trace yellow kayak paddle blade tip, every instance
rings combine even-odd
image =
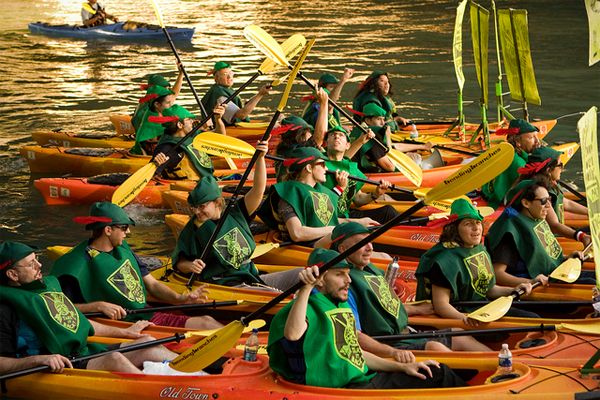
[[[580,258],[569,258],[558,266],[549,276],[552,278],[569,283],[575,282],[579,277],[581,272],[581,268],[582,264]]]
[[[493,301],[482,307],[467,315],[469,318],[474,319],[481,322],[492,322],[497,320],[503,317],[507,313],[511,306],[513,302],[513,296],[503,296]]]

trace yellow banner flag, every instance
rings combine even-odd
[[[589,66],[591,66],[600,60],[600,1],[596,0],[585,0],[586,9],[588,18],[589,30]]]
[[[474,2],[471,2],[470,12],[473,49],[474,58],[478,81],[483,93],[482,99],[484,104],[488,105],[488,55],[489,33],[489,11]]]
[[[538,105],[541,105],[541,100],[538,92],[531,55],[528,34],[528,29],[527,10],[499,10],[498,14],[499,30],[505,69],[509,86],[511,97],[516,101],[526,102]]]
[[[600,289],[600,171],[599,152],[597,138],[597,107],[594,106],[578,121],[577,126],[579,134],[582,156],[583,173],[587,200],[589,221],[591,234],[596,271],[596,284]]]
[[[457,11],[453,39],[453,58],[456,76],[460,91],[462,91],[464,86],[465,80],[463,72],[462,59],[462,26],[466,5],[468,0],[462,0],[458,6]]]

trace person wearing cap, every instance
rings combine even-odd
[[[149,90],[150,94],[146,98],[148,102],[148,106],[143,113],[140,124],[136,130],[135,140],[135,144],[130,151],[133,154],[142,154],[147,155],[152,154],[158,140],[163,133],[164,128],[160,123],[152,122],[153,118],[162,117],[164,111],[170,108],[174,103],[174,94],[171,90],[158,85],[154,85]]]
[[[403,363],[382,358],[360,347],[353,314],[347,302],[351,280],[352,266],[345,261],[340,261],[322,274],[318,267],[340,255],[335,251],[318,248],[311,253],[308,260],[308,267],[299,273],[299,278],[304,284],[297,292],[295,298],[276,314],[270,326],[268,348],[270,367],[284,378],[293,382],[313,386],[337,388],[372,389],[450,387],[467,385],[450,368],[433,360]]]
[[[75,218],[76,222],[86,224],[86,230],[92,231],[91,238],[82,242],[67,253],[56,260],[50,274],[58,278],[66,294],[82,312],[101,312],[111,319],[121,319],[126,318],[132,320],[150,317],[150,321],[158,325],[184,327],[192,329],[211,329],[223,326],[210,316],[190,317],[166,313],[142,314],[134,314],[127,316],[126,309],[142,309],[146,307],[147,294],[159,301],[170,304],[203,303],[206,299],[205,286],[184,294],[179,294],[155,278],[150,274],[146,265],[138,258],[125,240],[130,226],[136,224],[121,207],[109,202],[97,202],[92,205],[89,216]]]
[[[460,319],[468,326],[478,326],[481,322],[467,317],[466,313],[473,311],[478,307],[456,309],[452,302],[489,300],[508,295],[521,290],[526,295],[531,292],[531,283],[527,282],[519,283],[513,287],[497,285],[490,255],[482,244],[483,226],[483,218],[480,213],[468,200],[460,198],[452,202],[449,220],[444,226],[439,242],[422,256],[415,274],[417,281],[417,289],[416,300],[431,300],[436,314],[443,318]],[[537,314],[512,308],[507,312],[507,316],[538,318]]]
[[[160,86],[170,90],[173,92],[173,101],[175,101],[180,92],[183,81],[183,72],[178,62],[178,68],[179,72],[175,82],[172,88],[168,80],[163,76],[159,74],[151,74],[147,76],[147,83],[140,86],[141,89],[146,91],[144,97],[140,98],[131,119],[131,123],[135,130],[138,129],[144,115],[150,102],[154,96],[154,91],[153,87]]]
[[[388,205],[382,206],[378,208],[366,210],[355,209],[350,206],[360,207],[373,202],[386,193],[391,184],[386,180],[381,180],[380,185],[376,186],[375,191],[370,193],[366,193],[361,190],[363,183],[352,179],[343,180],[344,186],[339,186],[341,193],[338,199],[338,213],[340,217],[347,218],[368,218],[379,223],[384,223],[398,214],[392,206]],[[365,179],[366,177],[360,170],[357,164],[345,156],[350,146],[350,140],[347,132],[342,126],[335,126],[327,132],[326,143],[326,153],[327,157],[326,164],[328,170],[333,171],[341,170],[346,172],[350,175]],[[324,185],[332,190],[337,190],[338,183],[333,174],[327,174]]]
[[[359,112],[363,112],[364,107],[368,104],[372,103],[377,105],[385,111],[384,119],[393,131],[400,129],[398,124],[407,125],[411,120],[402,117],[397,114],[396,106],[391,97],[393,95],[392,88],[387,72],[376,70],[371,73],[361,84],[353,100],[353,109]]]
[[[209,73],[214,75],[215,84],[212,85],[202,99],[202,103],[207,110],[213,109],[216,105],[220,104],[236,91],[232,87],[234,83],[234,73],[229,63],[221,61],[215,63],[214,68]],[[223,119],[227,126],[233,125],[237,122],[243,121],[250,122],[249,116],[262,98],[270,93],[271,88],[269,85],[265,85],[260,88],[258,93],[253,97],[244,105],[238,95],[226,105],[226,110]]]
[[[164,111],[163,117],[151,117],[153,122],[163,123],[164,131],[154,151],[154,159],[158,167],[156,174],[160,174],[163,178],[177,180],[185,179],[197,181],[203,177],[214,174],[214,169],[210,156],[203,151],[194,147],[193,143],[194,139],[203,130],[198,130],[196,134],[187,137],[181,145],[171,154],[177,143],[193,129],[194,115],[183,107],[176,104]],[[215,132],[225,134],[225,127],[221,119],[224,109],[222,105],[216,105],[214,111],[216,126]]]
[[[511,119],[508,129],[500,129],[496,130],[496,134],[507,134],[507,140],[515,149],[513,160],[510,166],[499,174],[491,181],[483,185],[481,189],[483,197],[487,200],[489,205],[495,209],[502,205],[504,197],[507,192],[519,177],[518,169],[526,165],[530,153],[536,148],[541,145],[537,136],[538,128],[527,121],[522,119]]]
[[[547,188],[543,182],[532,180],[523,180],[511,189],[506,196],[508,202],[504,211],[491,226],[486,236],[486,245],[492,258],[497,284],[504,286],[516,286],[521,283],[540,281],[543,285],[548,285],[548,276],[565,260],[562,249],[546,220],[548,212],[552,209],[551,198]],[[583,271],[576,283],[595,284],[594,271]],[[581,252],[577,251],[568,256],[583,258]]]
[[[135,343],[147,341],[154,338],[140,333],[150,323],[141,321],[126,329],[108,326],[88,319],[80,312],[63,292],[55,276],[43,276],[41,270],[42,265],[37,258],[34,249],[24,243],[7,241],[0,244],[0,374],[46,364],[54,372],[61,372],[65,368],[74,368],[118,371],[132,373],[141,373],[139,368],[144,361],[160,361],[173,358],[177,355],[160,346],[124,354],[118,353],[102,356],[78,363],[72,363],[68,357],[90,355],[106,350],[106,346],[96,343],[88,343],[88,336],[94,335],[133,339]]]
[[[333,102],[338,101],[343,87],[353,75],[354,71],[353,69],[346,68],[340,80],[337,79],[336,76],[330,73],[325,73],[320,76],[317,86],[327,93],[329,97]],[[308,103],[304,109],[302,116],[302,118],[312,125],[315,125],[318,117],[321,106],[314,95],[310,95],[302,98],[301,101],[308,101]],[[339,111],[328,105],[328,125],[327,130],[341,124]]]
[[[370,242],[346,257],[346,261],[352,266],[350,273],[352,280],[348,302],[354,313],[358,328],[366,335],[358,337],[362,348],[375,353],[382,345],[374,340],[369,336],[390,335],[397,335],[408,333],[412,329],[408,327],[408,316],[432,313],[431,305],[427,304],[411,305],[404,305],[385,280],[383,271],[371,263],[373,248]],[[405,339],[392,344],[398,351],[424,350],[448,352],[452,350],[459,351],[483,351],[489,349],[469,336],[452,338],[441,338],[433,340],[421,339]],[[369,233],[368,229],[354,222],[337,225],[332,234],[331,248],[337,251],[344,252],[360,241],[367,237]]]
[[[118,18],[106,12],[104,7],[99,3],[95,0],[87,0],[82,3],[81,14],[82,22],[85,27],[90,27],[102,25],[106,24],[106,20],[111,20],[116,23],[118,22]]]

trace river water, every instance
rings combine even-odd
[[[198,93],[203,94],[213,81],[206,73],[217,59],[234,63],[237,85],[253,74],[264,57],[241,36],[242,29],[249,23],[258,24],[280,41],[295,33],[318,39],[302,69],[308,76],[316,78],[323,72],[341,73],[345,65],[356,69],[355,77],[344,89],[341,100],[349,103],[359,83],[374,69],[384,69],[390,73],[401,115],[418,120],[446,120],[455,117],[457,84],[451,59],[451,48],[456,2],[439,0],[394,1],[254,0],[187,1],[183,0],[159,0],[166,24],[197,28],[191,44],[178,46],[182,60]],[[0,105],[0,239],[25,241],[40,247],[55,244],[75,244],[86,236],[81,226],[71,222],[73,216],[86,215],[88,207],[47,207],[33,186],[27,163],[19,157],[18,147],[32,142],[30,133],[35,130],[63,129],[75,132],[112,132],[108,114],[131,112],[142,93],[138,88],[147,73],[163,72],[172,79],[176,76],[174,57],[164,40],[141,44],[134,44],[49,38],[30,34],[27,29],[28,22],[78,23],[80,2],[69,0],[21,0],[0,7],[1,96]],[[548,119],[585,110],[600,103],[600,65],[587,67],[588,26],[583,1],[528,1],[497,1],[499,8],[523,8],[529,11],[530,41],[542,106],[530,106],[531,118]],[[168,254],[175,244],[162,220],[166,210],[152,210],[142,207],[128,207],[128,211],[138,223],[129,240],[140,253]],[[465,110],[469,121],[478,122],[478,93],[466,13],[463,34],[466,83],[463,97],[476,102]],[[108,0],[102,4],[122,20],[155,21],[150,1]],[[547,141],[577,140],[575,129],[577,116],[561,119]],[[279,99],[279,90],[274,90],[272,95],[257,108],[256,116],[268,119]],[[290,112],[300,112],[302,105],[299,99],[310,92],[298,82],[288,105]],[[576,156],[565,172],[565,177],[582,185],[580,158]],[[195,105],[191,92],[184,87],[177,102],[194,110]],[[490,53],[490,94],[497,73],[495,53]],[[273,77],[264,77],[249,88],[250,93]],[[495,102],[491,99],[490,120],[495,116]],[[494,51],[493,34],[491,30],[490,50]],[[489,2],[485,0],[480,5],[490,8]]]

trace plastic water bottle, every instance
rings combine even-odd
[[[253,329],[251,334],[248,338],[245,344],[244,351],[244,355],[243,357],[245,361],[250,361],[252,362],[257,360],[257,355],[259,346],[258,329]]]
[[[410,139],[414,139],[412,140],[418,139],[419,134],[417,129],[416,124],[413,123],[412,126],[412,128],[410,132]]]
[[[594,311],[592,314],[593,319],[594,318],[600,318],[600,291],[595,285],[592,290],[592,304]]]
[[[399,271],[399,266],[397,261],[398,261],[397,257],[394,257],[391,263],[389,264],[385,274],[385,279],[389,286],[392,291],[394,290],[395,281]]]
[[[498,356],[499,361],[498,362],[498,368],[497,373],[501,375],[510,373],[513,371],[512,354],[509,349],[508,344],[502,344],[502,348]]]

